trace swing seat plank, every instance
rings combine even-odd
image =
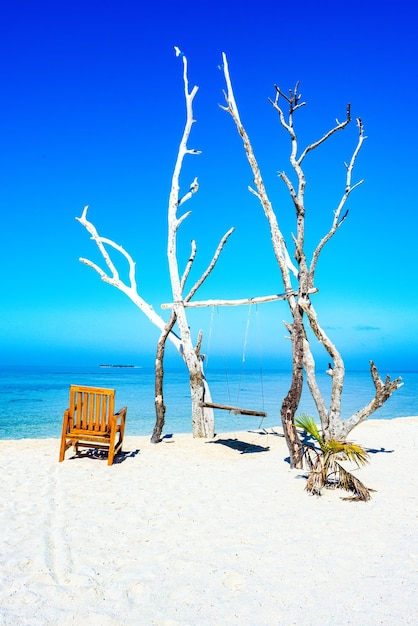
[[[227,410],[234,414],[239,415],[239,414],[252,416],[267,417],[267,413],[265,412],[252,410],[223,404],[205,402],[200,404],[201,407],[213,408],[214,409]]]

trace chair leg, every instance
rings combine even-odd
[[[115,452],[115,441],[116,437],[115,426],[113,422],[110,434],[109,446],[108,453],[108,466],[112,465],[113,463]]]
[[[61,440],[60,452],[59,457],[59,462],[61,462],[64,460],[65,456],[66,448],[66,444],[65,437],[62,437]]]
[[[69,412],[67,409],[64,413],[63,425],[62,430],[61,442],[59,458],[59,462],[62,462],[64,459],[66,450],[68,447],[66,444],[66,440],[67,428],[69,416]]]

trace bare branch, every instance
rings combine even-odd
[[[340,123],[336,119],[337,125],[327,132],[322,138],[306,147],[300,156],[298,160],[299,165],[300,165],[308,153],[312,150],[316,148],[327,140],[331,136],[340,130],[342,130],[350,123],[351,119],[351,105],[348,103],[346,113],[346,120]]]
[[[136,284],[135,269],[135,263],[130,255],[123,247],[109,239],[105,238],[101,238],[102,244],[106,244],[115,249],[125,257],[128,262],[129,266],[129,276],[130,284],[132,289],[136,290],[137,286]]]
[[[303,343],[303,363],[306,374],[308,386],[312,397],[315,403],[323,428],[327,428],[329,425],[329,412],[326,405],[321,391],[317,382],[315,368],[315,363],[308,339],[305,336]]]
[[[193,101],[198,89],[197,85],[189,92],[188,69],[187,59],[181,52],[178,47],[175,47],[176,55],[182,57],[183,65],[183,72],[184,92],[186,104],[186,120],[173,173],[169,200],[168,215],[169,230],[168,241],[168,254],[170,274],[170,278],[173,289],[173,295],[175,300],[181,299],[182,289],[182,282],[179,275],[176,250],[176,235],[179,225],[190,215],[189,211],[179,218],[177,218],[177,208],[192,197],[198,191],[198,182],[196,177],[191,185],[188,192],[181,198],[179,198],[179,179],[184,159],[187,154],[198,154],[198,151],[188,149],[187,144],[194,121],[193,116]]]
[[[95,264],[85,259],[80,259],[80,261],[94,269],[99,273],[102,279],[111,284],[117,285],[119,281],[119,274],[108,253],[105,247],[107,245],[114,248],[125,257],[129,265],[129,270],[130,288],[136,291],[135,263],[130,255],[122,246],[107,238],[101,237],[98,233],[96,228],[87,218],[88,205],[84,209],[81,217],[75,219],[78,221],[84,226],[91,235],[103,257],[112,275],[111,279],[108,275]]]
[[[137,292],[137,286],[135,278],[135,264],[132,258],[122,247],[111,240],[100,236],[95,227],[87,218],[87,213],[88,207],[85,207],[80,218],[76,218],[86,229],[91,235],[103,257],[110,271],[110,275],[92,261],[84,258],[80,258],[80,262],[94,269],[99,275],[103,281],[114,286],[127,295],[132,301],[148,318],[153,324],[163,331],[166,326],[165,320],[154,311],[153,307],[144,300]],[[123,254],[128,261],[129,265],[129,270],[130,284],[126,284],[121,280],[117,271],[106,249],[104,244],[108,245],[112,247]],[[181,342],[179,337],[172,332],[168,335],[170,340],[175,345],[176,349],[180,351]]]
[[[297,196],[296,192],[292,183],[288,177],[285,172],[281,172],[280,174],[279,172],[279,177],[284,181],[287,187],[295,206],[297,205]]]
[[[82,224],[91,235],[103,257],[113,277],[110,277],[103,272],[97,265],[85,259],[80,259],[80,261],[94,269],[98,272],[103,280],[108,283],[117,285],[119,279],[120,281],[118,272],[109,255],[105,247],[107,245],[115,249],[125,257],[129,266],[129,272],[130,288],[136,291],[135,263],[130,255],[122,246],[107,238],[101,237],[98,233],[96,228],[87,218],[88,205],[84,209],[81,217],[75,219]]]
[[[306,256],[304,250],[305,227],[304,216],[305,212],[304,203],[304,194],[306,183],[305,176],[299,159],[297,159],[298,145],[297,135],[294,129],[293,118],[294,111],[305,103],[298,104],[300,97],[297,93],[298,83],[297,83],[294,90],[289,90],[290,96],[286,97],[276,85],[276,98],[274,102],[270,100],[273,106],[279,114],[280,123],[289,134],[291,141],[290,163],[297,177],[298,183],[297,193],[286,173],[280,174],[287,187],[295,206],[297,221],[297,237],[294,239],[296,248],[295,253],[295,257],[299,265],[299,271],[298,280],[301,281],[301,276],[307,276],[306,265]],[[283,111],[278,104],[280,94],[289,102],[289,107],[288,120],[286,121]],[[304,285],[301,289],[306,290],[308,285]]]
[[[225,95],[227,107],[221,107],[230,114],[235,123],[243,142],[248,161],[253,173],[254,181],[259,199],[270,226],[273,247],[279,267],[281,271],[284,285],[286,291],[293,291],[291,282],[290,271],[296,278],[298,275],[298,270],[293,264],[288,253],[285,241],[278,224],[277,218],[274,212],[266,191],[259,167],[256,159],[247,133],[241,122],[232,87],[226,54],[222,53],[224,75],[227,87],[227,92]]]
[[[289,89],[289,96],[287,96],[277,85],[273,85],[276,91],[276,96],[274,101],[269,98],[269,101],[273,106],[279,114],[280,121],[283,126],[288,132],[292,132],[293,122],[293,114],[297,109],[302,107],[306,105],[306,102],[300,102],[301,98],[301,94],[298,94],[299,82],[298,80],[294,89],[295,90]],[[287,123],[283,112],[279,104],[279,100],[280,96],[284,98],[288,102],[289,106],[289,123]]]
[[[361,409],[354,414],[348,419],[343,422],[344,436],[345,436],[356,426],[363,421],[384,404],[392,394],[395,391],[403,385],[401,376],[392,381],[388,375],[384,382],[383,382],[373,361],[370,361],[370,369],[372,378],[375,388],[375,397]]]
[[[198,337],[197,342],[195,347],[195,351],[198,356],[201,354],[201,349],[203,337],[203,334],[201,330],[200,330],[198,334]]]
[[[353,185],[351,183],[352,174],[356,160],[363,143],[366,138],[361,120],[357,117],[357,123],[359,134],[357,144],[354,150],[349,165],[345,163],[346,169],[346,175],[345,190],[343,195],[337,208],[334,212],[334,216],[331,227],[324,237],[320,241],[313,254],[309,271],[311,284],[313,284],[315,271],[319,256],[326,243],[330,240],[345,220],[348,214],[348,209],[341,218],[341,214],[351,192],[363,182],[362,180]]]
[[[332,381],[331,402],[329,416],[327,417],[328,423],[332,423],[333,417],[341,415],[341,395],[344,383],[345,369],[343,360],[339,352],[324,330],[319,324],[316,312],[307,295],[298,297],[298,304],[306,314],[311,328],[319,342],[323,345],[332,360],[334,364],[333,370]],[[313,398],[318,408],[322,405],[322,396],[319,391],[319,388],[314,389],[310,387]],[[304,353],[304,359],[310,350],[309,343],[305,346]]]
[[[194,180],[195,181],[193,181],[187,194],[181,198],[178,202],[178,206],[180,206],[185,202],[191,198],[193,194],[197,192],[199,187],[198,180],[196,176]],[[187,151],[188,154],[191,151]],[[197,152],[193,152],[194,155]]]
[[[278,106],[280,92],[278,90],[278,92],[274,101],[273,100],[269,98],[269,101],[277,112],[278,112],[281,125],[292,135],[293,131],[291,125],[286,122],[286,119],[283,111],[279,105]],[[288,99],[285,95],[284,98]]]
[[[242,125],[239,114],[238,108],[236,104],[234,93],[230,77],[228,64],[226,54],[222,52],[223,64],[223,69],[225,80],[227,87],[227,92],[224,92],[225,99],[227,103],[227,107],[220,107],[232,114],[233,112],[233,118],[237,125],[237,126],[242,127]]]
[[[114,278],[106,274],[102,268],[101,268],[90,260],[82,257],[81,258],[80,256],[79,261],[87,266],[88,266],[95,270],[100,276],[103,281],[108,283],[112,285],[116,285],[116,282]]]
[[[250,186],[247,187],[247,188],[249,192],[253,194],[255,196],[260,200],[260,197],[256,190],[255,190]]]
[[[181,288],[183,292],[184,287],[191,270],[196,255],[197,249],[195,240],[192,240],[191,245],[191,253],[187,263],[185,269],[181,278]]]
[[[88,205],[86,205],[83,210],[81,218],[76,218],[87,230],[91,235],[92,240],[95,242],[105,261],[109,269],[114,280],[118,280],[119,276],[116,268],[110,258],[95,227],[91,222],[87,220]]]
[[[185,298],[185,302],[188,302],[193,296],[212,271],[216,264],[222,250],[228,239],[235,229],[232,227],[227,231],[221,239],[218,245],[211,261],[208,266],[199,279],[191,289]]]
[[[176,229],[177,230],[180,225],[191,213],[191,211],[188,211],[177,219],[176,219],[174,224]]]

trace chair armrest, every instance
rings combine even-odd
[[[127,407],[123,407],[123,408],[113,415],[111,419],[115,421],[117,421],[121,418],[123,421],[126,417],[127,409]]]

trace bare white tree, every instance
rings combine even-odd
[[[226,106],[221,107],[230,114],[242,139],[244,148],[253,176],[255,189],[249,186],[249,191],[258,198],[269,224],[274,252],[279,266],[292,318],[292,324],[286,323],[292,342],[292,382],[289,392],[282,405],[281,414],[292,465],[300,467],[302,459],[302,447],[294,423],[294,418],[301,396],[303,381],[303,370],[305,370],[309,388],[317,408],[325,440],[331,439],[344,440],[350,431],[383,404],[402,383],[400,378],[391,381],[389,377],[382,381],[374,364],[370,361],[371,373],[375,388],[375,395],[369,403],[346,420],[341,413],[341,401],[345,372],[343,359],[328,335],[320,325],[310,295],[316,291],[314,280],[318,260],[325,245],[335,234],[347,217],[346,203],[352,191],[364,181],[352,183],[352,175],[356,159],[365,138],[362,121],[357,118],[358,138],[349,163],[345,163],[346,173],[344,191],[336,208],[329,228],[317,245],[309,262],[305,250],[305,190],[306,182],[303,163],[308,154],[321,145],[337,132],[344,129],[351,121],[350,104],[347,108],[345,121],[337,123],[318,140],[310,144],[300,152],[294,124],[294,112],[305,105],[298,91],[298,85],[286,95],[276,86],[275,100],[269,100],[279,116],[280,123],[291,138],[290,162],[296,179],[295,185],[284,171],[280,175],[287,188],[295,208],[296,220],[296,234],[292,236],[294,247],[294,257],[297,267],[291,261],[286,242],[278,223],[277,216],[269,199],[249,137],[241,121],[231,82],[226,54],[223,54],[223,68],[226,85]],[[304,315],[317,339],[327,352],[331,361],[332,386],[329,407],[324,399],[317,382],[314,358],[304,324]],[[280,98],[287,103],[288,111],[286,115],[280,104]]]
[[[166,339],[170,340],[186,364],[189,374],[192,405],[192,429],[194,437],[214,437],[214,411],[210,406],[211,398],[203,367],[203,357],[200,351],[202,337],[200,332],[195,347],[193,343],[184,305],[194,294],[214,268],[223,247],[233,230],[229,230],[222,238],[208,267],[186,296],[184,293],[185,286],[196,255],[196,244],[193,240],[190,257],[183,272],[179,270],[177,258],[177,232],[182,222],[190,215],[190,211],[178,216],[178,209],[191,199],[198,189],[198,182],[196,177],[185,195],[180,196],[179,178],[185,156],[199,154],[199,151],[188,149],[187,145],[193,122],[193,100],[198,90],[196,86],[189,92],[186,57],[176,47],[176,55],[182,57],[184,88],[186,104],[186,121],[173,174],[168,209],[168,237],[167,252],[174,305],[169,321],[165,321],[138,292],[134,262],[130,254],[121,246],[110,239],[100,236],[94,224],[87,219],[88,206],[85,207],[80,218],[76,218],[87,230],[96,244],[107,266],[107,272],[95,263],[85,258],[79,260],[95,270],[104,281],[114,286],[127,295],[135,304],[161,332],[157,347],[155,389],[156,423],[152,437],[152,442],[157,442],[160,438],[164,423],[165,407],[163,399],[163,362]],[[129,282],[123,281],[108,251],[108,247],[117,251],[126,259],[129,269]],[[172,331],[177,321],[178,333]]]

